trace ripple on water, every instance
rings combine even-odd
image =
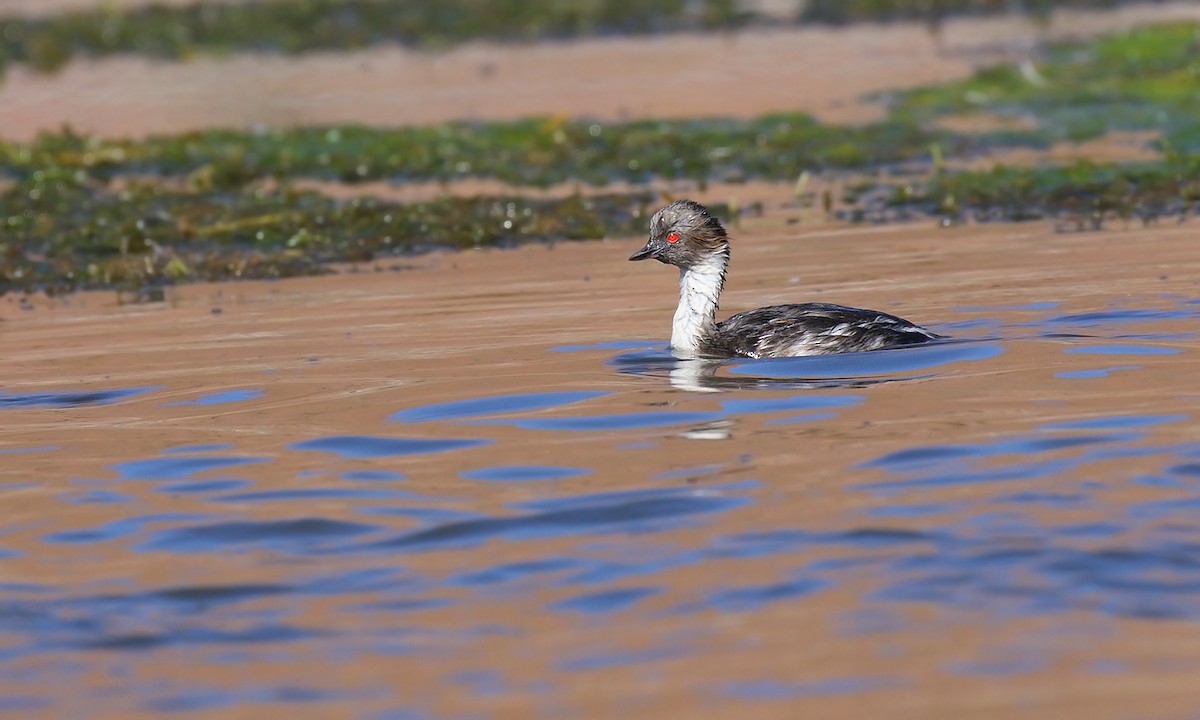
[[[148,386],[135,388],[95,391],[45,391],[33,393],[16,393],[0,392],[0,409],[25,408],[71,408],[104,405],[109,405],[134,396],[160,390],[163,386]]]
[[[332,436],[293,443],[288,445],[288,449],[333,453],[345,458],[363,459],[394,456],[436,453],[485,445],[493,443],[488,439],[452,438],[410,438],[363,436]]]
[[[460,472],[459,476],[465,479],[501,482],[510,482],[552,480],[581,476],[593,472],[589,468],[554,466],[523,465],[525,466],[503,466],[487,467],[474,470]]]
[[[604,614],[618,612],[629,609],[642,600],[658,594],[663,590],[659,587],[645,586],[638,587],[611,589],[579,595],[551,604],[551,609],[586,614]]]
[[[260,547],[291,554],[306,554],[320,551],[332,543],[377,531],[375,526],[316,517],[303,517],[284,520],[256,521],[224,521],[170,528],[156,532],[138,546],[140,550],[164,551],[182,553],[220,552],[235,548],[240,550],[251,547]]]
[[[886,677],[850,676],[803,682],[760,681],[723,683],[718,691],[722,695],[744,700],[769,700],[774,701],[806,697],[853,694],[903,687],[905,683],[899,679]]]
[[[1114,308],[1109,310],[1064,315],[1048,318],[1037,324],[1056,325],[1071,325],[1085,327],[1105,326],[1120,323],[1153,322],[1157,321],[1187,319],[1195,316],[1196,310],[1184,308],[1165,310],[1140,309],[1136,308],[1128,309]]]
[[[480,398],[422,406],[397,412],[389,417],[389,422],[412,423],[436,420],[449,420],[526,411],[546,409],[576,403],[610,394],[604,391],[567,391],[555,392],[520,394]]]
[[[1037,430],[1107,430],[1145,427],[1177,422],[1187,420],[1189,416],[1182,414],[1170,415],[1121,415],[1091,418],[1081,420],[1057,423],[1040,426]]]
[[[923,345],[866,352],[787,358],[773,358],[747,361],[732,365],[729,372],[736,375],[751,375],[770,378],[818,379],[823,378],[847,378],[891,375],[933,368],[953,363],[984,360],[1000,356],[1004,351],[1000,344],[968,342],[938,342]]]
[[[203,395],[192,400],[180,401],[165,403],[164,406],[186,406],[190,405],[203,406],[241,402],[265,397],[265,391],[261,388],[252,388],[248,389],[236,389]]]
[[[699,516],[728,511],[749,504],[749,498],[716,489],[667,488],[648,491],[604,493],[593,495],[569,497],[523,504],[515,507],[534,511],[508,516],[487,516],[452,520],[371,544],[370,548],[390,550],[435,550],[473,546],[495,539],[523,539],[557,537],[599,533],[648,533],[672,529]]]
[[[1121,366],[1113,366],[1102,368],[1072,371],[1064,371],[1055,373],[1055,378],[1068,379],[1090,379],[1107,377],[1110,374],[1116,372],[1141,369],[1142,366],[1134,365],[1123,365]]]
[[[129,537],[142,532],[149,526],[163,524],[174,524],[208,519],[208,515],[173,513],[169,513],[125,518],[92,528],[63,531],[50,534],[43,537],[43,542],[58,544],[95,544]]]
[[[631,430],[708,423],[740,415],[849,407],[861,403],[863,398],[860,394],[822,395],[809,393],[779,398],[752,398],[721,401],[719,411],[663,411],[657,410],[634,413],[580,416],[492,419],[472,421],[472,424],[491,425],[507,425],[529,430],[544,430],[590,432],[617,430]]]
[[[1066,348],[1062,351],[1065,354],[1114,355],[1154,356],[1179,354],[1183,351],[1178,348],[1148,345],[1126,344],[1105,344]]]
[[[166,448],[160,451],[162,455],[191,453],[214,452],[228,450],[234,448],[233,444],[227,443],[200,444],[179,446]]]
[[[188,478],[198,473],[225,468],[265,463],[268,458],[252,457],[174,456],[131,461],[111,466],[123,479],[134,480],[164,480]]]

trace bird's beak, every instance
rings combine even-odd
[[[655,248],[649,240],[644,247],[632,255],[628,259],[631,261],[638,261],[650,258],[654,256]]]

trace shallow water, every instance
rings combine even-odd
[[[674,361],[654,334],[669,323],[672,278],[621,264],[622,246],[571,246],[552,251],[561,277],[547,278],[541,249],[440,257],[411,273],[185,288],[165,306],[114,306],[97,294],[6,316],[5,392],[0,395],[0,488],[8,515],[0,541],[0,711],[20,717],[134,717],[186,712],[225,717],[638,717],[1001,716],[1183,717],[1193,708],[1200,598],[1200,443],[1194,405],[1200,305],[1187,231],[1060,237],[1037,227],[950,231],[934,253],[925,229],[856,230],[848,266],[829,262],[825,230],[801,234],[763,222],[737,257],[727,308],[776,301],[775,266],[805,267],[820,297],[894,307],[955,339],[934,345],[850,356],[708,363]],[[1110,282],[1130,270],[1111,238],[1148,244],[1183,280]],[[848,282],[899,261],[926,267],[902,289]],[[1026,244],[1060,259],[1003,265]]]

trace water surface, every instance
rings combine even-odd
[[[44,342],[84,347],[102,334],[111,355],[92,360],[86,384],[72,358],[13,355],[0,410],[8,431],[0,441],[0,489],[7,511],[0,542],[1,712],[23,717],[134,717],[166,714],[341,717],[578,716],[846,716],[852,706],[878,710],[935,698],[957,716],[973,716],[983,685],[1016,695],[1036,689],[1053,697],[1064,676],[1133,704],[1146,682],[1183,682],[1200,669],[1190,638],[1200,621],[1200,451],[1195,392],[1183,379],[1197,373],[1196,305],[1189,295],[1059,299],[1039,285],[1019,301],[968,293],[931,323],[952,341],[861,355],[776,360],[676,361],[652,333],[671,313],[653,287],[636,319],[595,308],[597,286],[614,308],[627,306],[618,272],[531,289],[516,302],[497,285],[460,300],[434,270],[411,276],[439,312],[397,316],[394,294],[412,290],[368,276],[355,277],[357,299],[347,300],[339,278],[295,282],[289,293],[212,316],[203,290],[162,313],[64,324],[28,313],[7,330],[30,355]],[[537,280],[527,251],[461,260],[456,272]],[[602,247],[572,249],[574,262],[607,267]]]

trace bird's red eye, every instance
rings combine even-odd
[[[676,243],[679,239],[679,235],[675,233],[671,233],[667,235],[666,239],[668,243]]]

